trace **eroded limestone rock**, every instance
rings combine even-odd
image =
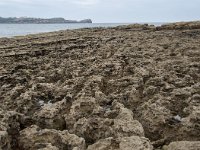
[[[7,150],[11,149],[11,145],[9,144],[11,144],[11,140],[7,132],[5,131],[0,131],[0,149],[3,150]]]
[[[167,150],[199,150],[200,148],[200,142],[198,141],[180,141],[176,142],[173,142],[168,145],[169,146],[164,146],[164,148],[162,149]]]
[[[67,130],[61,131],[56,130],[52,129],[42,129],[35,125],[32,125],[32,126],[20,131],[19,142],[19,147],[23,149],[33,149],[44,148],[48,148],[49,146],[55,149],[57,148],[61,150],[77,148],[80,150],[84,150],[85,148],[85,140],[73,134],[70,134]],[[48,143],[50,144],[45,144]]]
[[[111,147],[111,149],[120,149],[120,145],[128,149],[139,148],[144,149],[145,144],[147,149],[151,149],[148,143],[152,143],[155,149],[160,149],[164,146],[174,141],[199,141],[200,129],[199,130],[200,86],[200,35],[199,22],[188,22],[186,23],[176,23],[165,25],[158,27],[147,25],[137,25],[121,26],[113,28],[102,28],[71,30],[48,33],[11,38],[0,38],[0,129],[2,140],[2,145],[11,149],[65,149],[67,148],[76,150],[81,148],[81,141],[85,141],[86,147],[94,145],[96,142],[96,147],[104,149]],[[76,141],[69,141],[69,137]]]
[[[68,105],[65,99],[64,100],[57,102],[53,104],[51,103],[46,104],[40,108],[42,109],[34,114],[33,118],[37,123],[40,127],[45,128],[61,130],[66,128],[65,120],[63,114],[63,113],[67,113]]]
[[[129,137],[125,137],[116,139],[112,138],[108,138],[100,140],[94,144],[89,146],[87,149],[88,150],[120,150],[153,150],[153,146],[150,144],[149,140],[143,137],[133,136]]]

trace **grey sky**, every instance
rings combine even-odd
[[[116,22],[120,23],[121,22],[125,23],[134,22],[164,22],[179,21],[200,20],[200,0],[0,0],[0,16],[6,17],[15,16],[20,17],[22,16],[47,18],[52,17],[63,17],[67,19],[76,19],[78,20],[87,18],[91,18],[95,22]]]

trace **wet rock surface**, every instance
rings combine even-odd
[[[133,25],[108,28],[81,29],[56,32],[12,38],[0,38],[0,150],[34,150],[38,149],[45,150],[90,150],[94,149],[101,150],[142,149],[146,150],[159,149],[199,149],[200,131],[200,22],[191,22],[187,23],[177,23],[157,27],[145,25]]]

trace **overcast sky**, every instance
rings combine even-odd
[[[22,16],[47,18],[52,17],[63,17],[66,19],[74,19],[79,20],[89,18],[98,23],[103,22],[112,23],[110,22],[120,23],[143,22],[164,22],[179,21],[200,20],[200,0],[0,0],[0,16],[5,17],[13,17],[15,16],[20,17]]]

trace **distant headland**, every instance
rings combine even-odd
[[[26,17],[22,17],[16,18],[18,17],[12,17],[6,18],[0,17],[0,24],[6,23],[9,24],[53,24],[60,23],[58,24],[64,23],[62,24],[67,23],[92,23],[92,20],[90,19],[85,19],[80,21],[74,20],[67,20],[63,18],[46,18],[48,19],[40,18],[34,18]]]

